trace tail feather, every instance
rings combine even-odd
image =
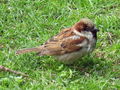
[[[40,52],[40,48],[27,48],[29,49],[24,49],[16,51],[16,54],[22,54],[30,52]]]

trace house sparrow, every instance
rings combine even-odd
[[[99,31],[95,26],[91,20],[86,18],[84,18],[79,21],[80,22],[75,23],[72,27],[64,29],[58,34],[50,39],[42,45],[35,48],[31,48],[20,50],[17,51],[16,54],[19,54],[31,52],[36,52],[41,56],[46,55],[55,56],[57,60],[62,62],[66,64],[71,64],[83,56],[88,54],[88,53],[92,52],[96,45],[97,36],[97,32]]]

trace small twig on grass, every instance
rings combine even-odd
[[[0,48],[3,48],[3,45],[0,45]]]
[[[113,44],[112,33],[108,32],[107,35],[108,33],[108,37],[110,45],[112,45]]]
[[[1,65],[0,66],[0,70],[7,72],[10,72],[15,74],[20,75],[24,77],[28,77],[29,76],[21,72],[15,71],[6,67],[5,67]]]

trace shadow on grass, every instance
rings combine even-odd
[[[106,70],[108,70],[111,66],[112,63],[103,58],[90,57],[88,58],[89,57],[85,57],[81,59],[82,60],[77,62],[79,63],[72,64],[74,65],[69,67],[73,70],[75,70],[81,73],[82,74],[86,73],[84,72],[88,73],[99,72],[100,70],[101,74],[102,74],[106,72]]]
[[[67,65],[59,62],[50,57],[46,57],[47,56],[43,57],[39,57],[37,58],[37,62],[35,63],[33,63],[37,66],[35,67],[43,70],[52,70],[53,72],[57,72],[70,69],[74,71],[76,71],[80,74],[82,75],[82,74],[86,73],[90,73],[92,74],[94,72],[98,72],[101,76],[101,74],[105,74],[110,68],[111,70],[112,65],[112,61],[111,63],[110,61],[103,58],[91,57],[88,58],[87,56],[82,58],[83,59],[79,60],[75,63],[71,65]],[[59,69],[60,68],[62,69]]]
[[[71,65],[66,65],[55,60],[54,59],[54,58],[47,56],[41,56],[43,57],[33,55],[33,56],[27,54],[22,56],[18,59],[20,60],[15,62],[18,64],[19,64],[19,68],[30,75],[31,76],[33,77],[42,72],[45,72],[46,73],[50,71],[50,72],[56,76],[56,75],[66,72],[69,74],[64,77],[67,77],[69,75],[70,71],[71,71],[74,77],[73,79],[78,78],[83,75],[92,75],[97,74],[99,76],[103,75],[102,76],[106,75],[106,74],[112,67],[112,62],[110,62],[110,61],[103,58],[91,57],[88,58],[88,56],[82,58],[82,59]],[[26,58],[23,58],[24,57]]]

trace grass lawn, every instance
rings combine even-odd
[[[0,74],[0,90],[21,90],[19,89],[26,90],[120,90],[120,0],[0,0],[0,65],[28,74],[29,76],[28,78],[24,78],[18,75],[12,73],[1,71]],[[78,63],[71,66],[65,65],[59,62],[55,61],[53,57],[47,56],[40,57],[33,53],[24,54],[19,56],[15,55],[15,51],[22,48],[29,48],[38,46],[43,43],[47,40],[52,36],[58,33],[61,29],[69,27],[79,20],[85,17],[90,18],[97,26],[101,30],[98,34],[98,39],[97,46],[93,53],[89,56],[83,57]]]

